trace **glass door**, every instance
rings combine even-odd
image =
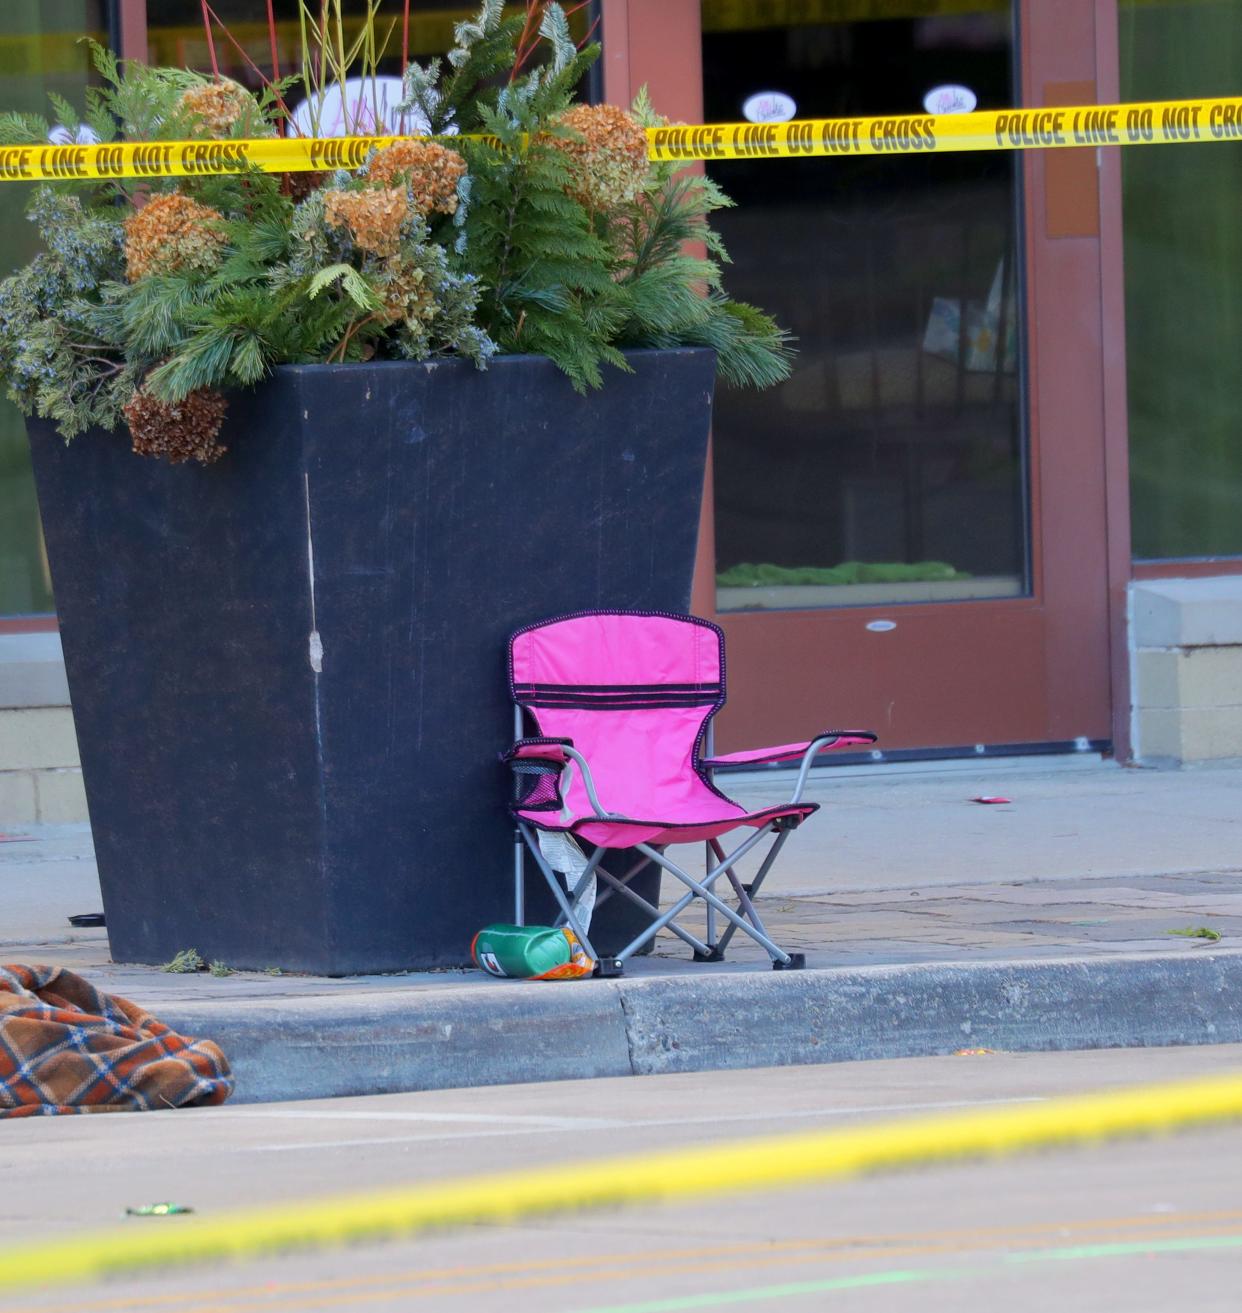
[[[1028,592],[1016,241],[1018,174],[1011,154],[989,153],[806,160],[713,162],[708,171],[738,203],[718,219],[732,257],[730,291],[772,311],[799,339],[794,377],[773,393],[722,392],[714,427],[717,608],[724,612],[1013,597]],[[976,13],[759,25],[724,0],[707,0],[702,9],[706,120],[732,121],[773,112],[812,118],[924,113],[924,101],[954,86],[957,97],[990,109],[1014,104],[1013,22],[1008,3],[982,5]]]

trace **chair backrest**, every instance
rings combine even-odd
[[[704,727],[725,701],[723,633],[715,624],[693,617],[639,612],[591,612],[557,618],[520,630],[510,641],[510,691],[544,737],[569,738],[589,762],[604,808],[639,817],[659,817],[662,806],[698,780],[696,752]]]

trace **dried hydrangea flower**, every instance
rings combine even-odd
[[[578,139],[557,138],[552,142],[569,160],[572,177],[569,193],[589,210],[608,211],[634,200],[643,190],[649,175],[648,146],[645,130],[625,111],[614,105],[576,105],[561,116],[557,122],[575,132]]]
[[[257,102],[244,87],[233,81],[222,79],[187,89],[180,97],[180,106],[198,117],[209,134],[214,138],[227,138],[233,135],[233,128],[239,125],[250,133],[260,128]]]
[[[398,251],[401,226],[408,214],[409,206],[405,188],[379,188],[347,191],[335,189],[323,192],[325,220],[330,226],[347,228],[358,248],[380,256],[390,256]]]
[[[368,177],[391,186],[404,180],[410,188],[416,208],[422,213],[438,212],[449,215],[454,214],[458,206],[457,185],[468,169],[465,160],[457,152],[429,141],[400,141],[377,152],[368,166]]]
[[[205,465],[217,461],[227,449],[217,441],[227,407],[227,399],[218,392],[202,389],[191,392],[180,402],[168,404],[140,388],[123,408],[123,414],[131,434],[134,452],[178,464],[194,459]]]
[[[178,193],[167,193],[156,196],[125,220],[125,254],[128,280],[133,282],[150,273],[168,273],[186,269],[208,270],[216,266],[228,239],[217,226],[225,217],[219,212]]]
[[[421,268],[406,261],[393,261],[389,266],[378,290],[383,301],[387,323],[404,322],[411,325],[428,322],[437,314],[438,308],[434,292],[426,286],[426,272]]]
[[[313,171],[284,172],[280,176],[280,191],[296,204],[304,200],[322,185],[329,175],[325,172]]]

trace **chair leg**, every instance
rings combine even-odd
[[[567,894],[544,856],[531,826],[522,822],[517,830],[525,849],[529,849],[562,912],[560,921],[571,928],[584,949],[597,963],[597,976],[620,976],[625,962],[662,929],[668,928],[692,948],[696,961],[721,961],[734,933],[740,929],[769,953],[775,970],[797,970],[805,966],[805,954],[788,954],[770,938],[751,898],[758,891],[788,836],[789,830],[779,831],[753,882],[744,886],[733,871],[736,863],[767,836],[773,825],[762,826],[727,856],[717,841],[709,841],[708,848],[718,859],[699,882],[660,850],[643,843],[634,846],[644,857],[619,879],[599,865],[606,850],[598,846],[574,889]],[[652,916],[652,924],[618,953],[601,960],[575,912],[576,901],[592,873],[610,886],[604,893],[618,892]],[[628,887],[628,881],[652,861],[687,886],[687,891],[665,913]],[[675,919],[698,898],[706,905],[709,933],[706,944],[679,925]],[[740,913],[725,903],[712,887],[723,875],[729,879],[741,907]],[[522,916],[524,851],[515,856],[515,913]],[[717,915],[727,923],[718,940],[715,935]]]
[[[701,960],[718,961],[723,959],[723,950],[717,942],[715,909],[708,903],[706,910],[706,939],[711,948],[708,955]],[[724,855],[716,841],[710,840],[706,842],[705,875],[711,871],[713,851],[718,859],[723,858]]]
[[[601,846],[597,846],[577,882],[572,889],[568,891],[570,904],[576,909],[587,886],[587,882],[602,869],[599,865],[607,849]],[[560,928],[564,921],[564,914],[555,922],[556,928]],[[568,886],[568,878],[565,885]]]
[[[562,912],[566,921],[586,953],[592,958],[598,960],[598,956],[558,880],[545,859],[539,846],[537,838],[529,825],[524,822],[519,825],[525,842],[535,860]]]
[[[524,840],[520,830],[515,827],[514,834],[514,924],[524,926],[525,908],[524,853],[525,849]]]
[[[625,951],[627,955],[634,952],[663,927],[674,928],[678,916],[701,894],[697,892],[702,886],[663,855],[661,851],[639,843],[636,848],[679,879],[691,886],[691,892],[684,895],[670,908],[660,916],[659,923],[650,928],[629,945]],[[760,842],[770,827],[765,826],[757,830],[728,860],[735,861]],[[707,885],[724,872],[722,865],[704,879],[703,885]],[[734,913],[716,898],[716,907],[723,908],[726,917],[736,919]],[[701,945],[702,950],[710,956],[713,946]],[[709,957],[705,960],[717,960]]]
[[[770,850],[766,855],[755,877],[747,887],[737,880],[731,864],[727,873],[746,916],[766,935],[766,930],[754,905],[753,901],[788,837],[791,831],[782,829],[777,835]],[[726,948],[736,929],[733,925],[727,927],[720,944],[722,951]]]
[[[682,928],[667,919],[668,914],[662,914],[658,908],[627,887],[624,878],[618,878],[600,867],[599,876],[614,887],[616,891],[647,912],[653,918],[653,924],[617,955],[622,959],[631,956],[662,928],[668,928],[691,947],[697,955],[710,953],[710,947]],[[645,860],[643,866],[648,864]]]
[[[616,877],[623,884],[627,883],[643,870],[651,864],[650,859],[643,857],[629,868],[623,875]],[[604,887],[598,891],[596,906],[597,910],[614,895],[614,889],[610,887]],[[597,869],[600,875],[607,874],[602,865]]]
[[[727,920],[761,945],[773,959],[787,965],[792,961],[791,956],[774,943],[769,937],[737,913],[713,892],[710,885],[723,874],[747,851],[763,838],[769,827],[765,826],[743,844],[700,883],[664,855],[656,855],[655,850],[644,844],[634,845],[641,851],[653,856],[661,865],[690,889],[690,894],[683,897],[676,906],[688,905],[696,897],[702,898],[709,906],[713,906]]]

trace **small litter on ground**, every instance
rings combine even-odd
[[[192,1207],[170,1202],[163,1202],[134,1207],[126,1207],[125,1215],[142,1217],[155,1216],[168,1216],[190,1214],[195,1211]]]
[[[969,800],[978,804],[990,805],[1011,804],[1012,800],[1006,797],[998,796],[975,796]]]

